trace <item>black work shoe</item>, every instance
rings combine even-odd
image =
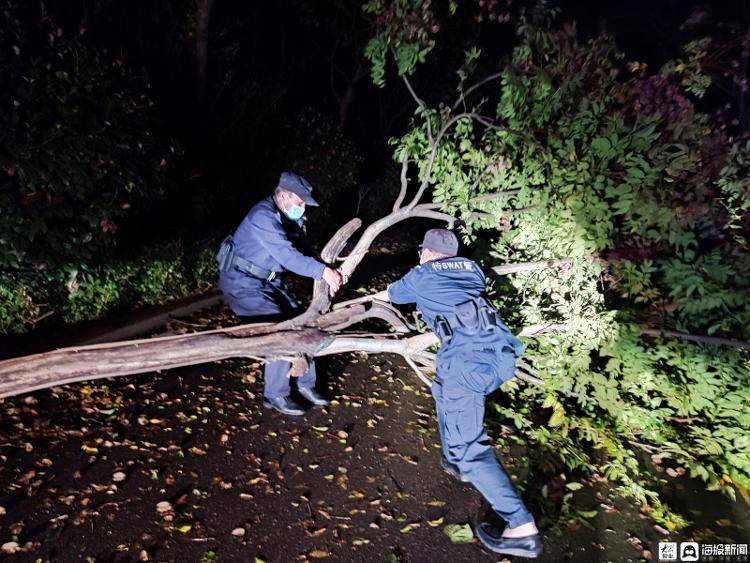
[[[263,405],[265,408],[274,409],[286,415],[295,416],[305,415],[306,409],[297,403],[288,396],[282,396],[284,397],[272,398],[264,398]]]
[[[499,531],[493,526],[486,522],[482,522],[476,528],[476,535],[479,541],[488,549],[496,553],[527,558],[536,558],[543,554],[543,546],[541,534],[537,533],[529,536],[515,538],[503,537]]]
[[[316,406],[326,406],[330,403],[324,397],[311,388],[299,388],[298,391],[300,395],[311,403]]]
[[[461,475],[459,468],[454,464],[450,462],[442,455],[440,460],[441,466],[444,472],[456,479],[462,482],[469,482],[468,477]]]

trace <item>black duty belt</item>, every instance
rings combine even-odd
[[[437,315],[435,321],[435,332],[442,343],[447,344],[451,339],[455,330],[460,328],[468,335],[476,334],[481,330],[487,330],[499,324],[499,317],[495,309],[482,297],[475,297],[467,301],[453,306],[453,314]]]
[[[232,258],[232,263],[239,271],[257,278],[270,282],[277,276],[276,272],[260,267],[247,260],[234,254]]]
[[[224,272],[228,271],[233,267],[241,272],[259,279],[270,282],[277,276],[276,272],[260,267],[234,253],[234,238],[230,235],[223,240],[216,256],[219,271]]]

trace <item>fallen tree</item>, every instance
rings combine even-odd
[[[408,338],[397,338],[414,330],[396,309],[386,303],[367,298],[341,303],[331,312],[331,297],[327,283],[315,281],[311,303],[303,313],[289,320],[277,323],[250,324],[198,333],[67,348],[8,360],[0,362],[0,397],[12,396],[58,385],[162,370],[231,358],[284,359],[292,362],[290,376],[305,372],[308,359],[317,356],[359,351],[374,353],[385,352],[402,355],[425,382],[430,383],[425,373],[434,368],[434,355],[427,350],[438,341],[432,334],[415,334]],[[440,204],[419,203],[429,185],[429,171],[433,165],[440,141],[448,129],[459,120],[454,117],[430,141],[430,156],[427,171],[416,192],[407,203],[409,157],[403,157],[401,164],[401,189],[391,213],[368,226],[344,259],[341,254],[362,222],[355,218],[340,228],[322,250],[321,257],[325,263],[340,263],[340,271],[347,276],[351,275],[369,251],[374,240],[386,229],[402,221],[413,218],[428,218],[452,224],[457,218],[439,210]],[[389,325],[390,330],[381,333],[341,332],[353,325],[369,319],[380,319]],[[538,333],[543,327],[530,327],[524,334]],[[504,199],[513,195],[509,193],[495,196]]]

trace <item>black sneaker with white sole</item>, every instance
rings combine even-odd
[[[476,535],[479,541],[488,549],[496,553],[526,558],[536,558],[543,554],[543,545],[541,535],[538,533],[528,536],[516,538],[502,537],[501,532],[491,524],[487,522],[482,522],[476,528]]]

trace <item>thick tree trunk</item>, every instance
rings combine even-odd
[[[199,105],[204,104],[207,86],[208,35],[208,30],[210,22],[212,9],[215,0],[196,0],[196,99]]]
[[[320,347],[326,345],[332,337],[323,331],[311,328],[292,332],[278,332],[243,338],[238,338],[226,333],[202,333],[146,340],[141,340],[112,344],[63,349],[37,355],[0,362],[0,398],[73,382],[162,370],[231,358],[265,358],[282,357],[290,359],[297,354],[313,356]]]
[[[339,104],[339,126],[342,131],[345,131],[348,124],[349,113],[355,97],[357,84],[367,75],[364,64],[360,63],[351,79],[347,81],[345,93],[340,97]]]

